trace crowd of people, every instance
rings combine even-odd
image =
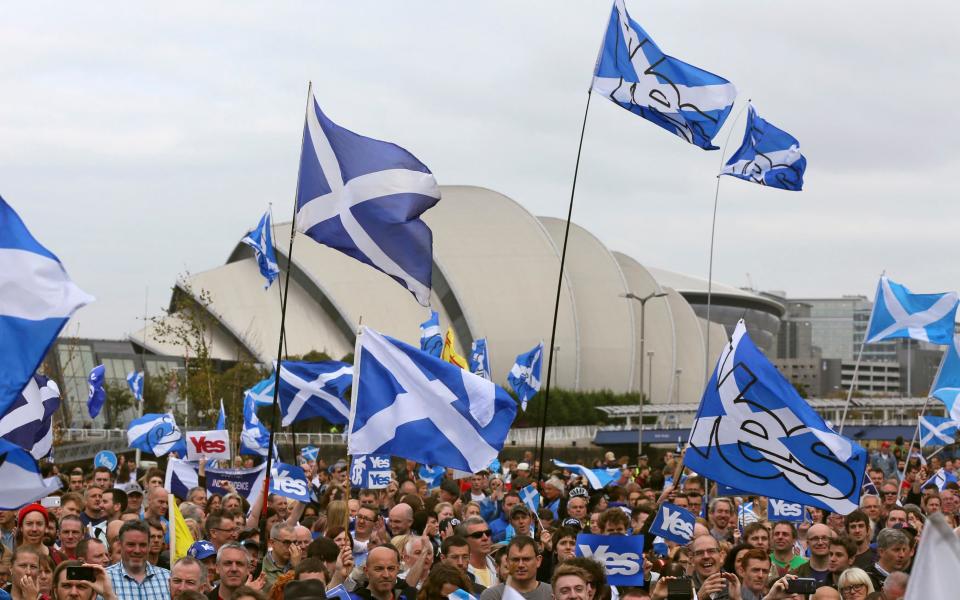
[[[938,512],[955,527],[960,513],[960,487],[923,485],[930,467],[954,470],[952,459],[928,465],[899,463],[886,446],[873,455],[867,475],[880,495],[863,494],[859,509],[844,516],[809,507],[802,522],[768,521],[766,497],[717,497],[716,486],[694,474],[682,472],[682,457],[667,451],[652,465],[645,455],[633,460],[608,453],[595,463],[616,473],[616,479],[599,491],[575,472],[546,469],[541,477],[531,452],[519,461],[505,461],[501,469],[455,480],[452,470],[438,480],[421,479],[418,466],[410,461],[395,462],[392,481],[386,489],[350,488],[347,462],[302,461],[314,500],[306,504],[277,495],[212,494],[197,486],[178,499],[165,490],[165,473],[155,468],[139,474],[124,460],[117,468],[73,469],[60,474],[65,484],[60,494],[12,511],[0,511],[0,599],[249,600],[339,597],[345,600],[436,600],[449,597],[497,600],[645,600],[872,599],[897,600],[903,597],[927,516]],[[642,581],[630,586],[609,586],[605,564],[576,551],[579,533],[615,536],[643,535]],[[664,501],[698,514],[690,543],[678,545],[647,533]],[[185,557],[171,557],[168,502],[173,497],[194,540]],[[541,506],[531,508],[519,492],[532,484],[539,489]]]

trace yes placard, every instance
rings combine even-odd
[[[194,461],[203,459],[210,460],[227,460],[231,458],[229,438],[229,432],[225,430],[212,430],[208,431],[187,432],[187,460]]]

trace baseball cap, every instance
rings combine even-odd
[[[217,554],[216,550],[212,543],[206,540],[202,540],[194,542],[188,549],[186,554],[198,560],[203,560]]]
[[[615,458],[615,454],[611,451],[607,451],[605,455],[605,460],[608,461],[614,461],[616,457]]]
[[[128,496],[136,494],[143,496],[143,489],[139,484],[135,483],[131,483],[127,485],[125,492]]]
[[[886,448],[891,446],[889,445],[891,445],[889,441],[884,441],[881,443],[881,447]]]
[[[531,511],[525,504],[521,503],[514,506],[510,511],[509,516],[511,519],[515,516],[521,514],[525,514],[531,517]]]
[[[522,462],[517,465],[517,470],[521,470],[528,471],[530,470],[530,465],[526,462]]]

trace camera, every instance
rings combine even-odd
[[[812,578],[798,578],[789,581],[786,589],[786,593],[804,594],[807,595],[815,593],[817,588],[817,581]]]
[[[97,579],[93,568],[88,566],[68,566],[66,569],[66,580],[83,580],[93,582]]]
[[[667,581],[667,600],[691,600],[693,597],[693,589],[690,577],[679,577]]]

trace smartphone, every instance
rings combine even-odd
[[[83,580],[92,582],[96,581],[96,577],[94,569],[88,566],[68,566],[66,570],[66,580]]]
[[[812,578],[798,578],[789,581],[785,591],[789,594],[803,594],[807,595],[815,593],[817,588],[817,581]]]
[[[667,600],[691,600],[693,596],[693,592],[691,582],[689,577],[679,577],[679,578],[667,580]]]
[[[58,496],[48,496],[41,499],[41,506],[45,508],[59,508],[61,504],[61,498]]]

